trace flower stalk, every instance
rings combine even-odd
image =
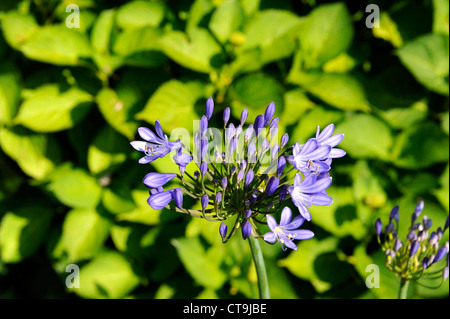
[[[265,264],[262,252],[259,243],[258,239],[252,236],[249,236],[249,243],[255,265],[257,276],[258,288],[260,299],[270,299],[269,283],[268,280]]]

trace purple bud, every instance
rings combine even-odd
[[[154,194],[149,197],[147,201],[150,206],[155,210],[159,210],[165,207],[171,201],[173,197],[172,194],[173,190],[167,190],[169,191],[165,191]]]
[[[436,232],[432,232],[428,241],[429,245],[432,245],[438,242],[438,234]]]
[[[286,133],[281,137],[280,144],[280,148],[283,149],[289,140],[289,136],[288,133]]]
[[[236,171],[237,169],[235,165],[234,164],[231,168],[231,175],[233,175]]]
[[[222,239],[223,240],[225,239],[227,232],[227,225],[223,222],[222,222],[219,228],[219,232]]]
[[[441,227],[438,227],[437,231],[436,231],[438,239],[438,241],[440,241],[443,235],[443,232]]]
[[[395,240],[395,244],[394,248],[396,252],[403,246],[403,243],[398,238]]]
[[[201,201],[201,205],[203,210],[205,210],[208,205],[209,201],[209,196],[206,194],[202,196]]]
[[[436,254],[435,259],[434,258],[433,263],[436,263],[440,261],[448,252],[448,250],[446,246],[442,246],[438,251]]]
[[[238,139],[239,137],[242,132],[242,127],[240,124],[236,129],[235,135]]]
[[[175,188],[173,192],[173,198],[176,206],[180,209],[182,209],[183,199],[183,194],[180,188]]]
[[[206,138],[202,138],[204,139],[201,139],[200,148],[199,152],[200,150],[199,157],[200,161],[203,161],[207,153],[208,147],[208,140]]]
[[[274,160],[274,159],[278,154],[279,149],[279,145],[277,144],[276,144],[272,147],[271,154],[271,159]]]
[[[204,115],[203,115],[200,120],[200,131],[202,135],[205,135],[206,133],[206,131],[208,127],[208,120],[206,116]]]
[[[208,120],[210,120],[212,116],[214,108],[214,102],[212,98],[213,97],[209,97],[206,103],[206,116]]]
[[[222,193],[220,192],[218,192],[215,197],[215,201],[218,205],[222,200]]]
[[[200,177],[200,172],[199,171],[195,171],[194,174],[194,178],[197,179]]]
[[[422,261],[422,265],[425,271],[428,267],[429,265],[429,259],[428,257],[424,257]]]
[[[414,256],[417,252],[420,246],[420,242],[416,240],[414,240],[411,245],[410,250],[410,256]]]
[[[249,162],[252,163],[257,159],[255,159],[256,149],[256,145],[254,141],[252,141],[249,145],[247,150],[248,154],[247,154]]]
[[[237,184],[238,184],[242,181],[244,177],[245,171],[241,169],[238,173],[237,176]]]
[[[276,177],[274,176],[270,178],[267,184],[265,194],[266,196],[270,196],[275,192],[279,185],[279,179]]]
[[[258,136],[261,130],[264,126],[264,115],[258,115],[255,119],[254,125],[253,126],[256,133],[256,136]]]
[[[389,224],[385,226],[385,233],[387,234],[393,232],[395,229],[395,227],[393,223],[391,221]]]
[[[247,168],[247,163],[245,159],[243,159],[240,164],[240,168],[244,170],[245,170],[246,166]]]
[[[447,267],[449,266],[445,267],[442,273],[443,282],[444,281],[446,281],[447,277],[448,279],[449,273],[449,267]]]
[[[230,108],[228,107],[224,109],[223,115],[224,125],[226,126],[229,120],[230,116]]]
[[[271,102],[267,107],[265,111],[264,118],[264,127],[268,125],[268,124],[272,118],[275,112],[275,106],[274,102]]]
[[[390,217],[389,216],[390,221],[393,220],[395,220],[397,223],[398,225],[399,219],[399,207],[398,205],[396,206],[391,210]]]
[[[252,228],[252,227],[251,223],[247,220],[245,220],[242,226],[242,235],[244,239],[246,239],[250,236]]]
[[[160,187],[164,185],[171,180],[176,177],[176,173],[162,173],[153,172],[146,174],[143,180],[144,185],[150,188],[156,188]]]
[[[407,238],[408,240],[412,241],[416,239],[416,233],[413,231],[412,231],[408,233]]]
[[[425,215],[423,218],[423,223],[425,231],[426,230],[430,229],[432,225],[432,220],[428,218],[429,217]]]
[[[232,138],[235,134],[235,127],[233,123],[230,123],[228,127],[228,129],[227,127],[225,131],[226,137],[226,142],[229,143],[230,143],[230,142]]]
[[[270,143],[267,139],[263,139],[265,140],[262,143],[262,153],[266,153],[270,148]]]
[[[445,223],[444,230],[442,231],[446,232],[444,231],[449,228],[449,217],[448,215]]]
[[[378,218],[375,223],[375,227],[376,235],[379,237],[381,233],[382,229],[382,223],[380,218]]]
[[[278,128],[279,119],[280,118],[276,117],[271,121],[269,128],[272,129]]]
[[[252,213],[251,209],[246,209],[245,212],[245,218],[249,219],[248,218],[252,215]]]
[[[250,124],[246,130],[245,133],[244,137],[244,141],[247,142],[250,140],[253,135],[254,131],[253,124]]]
[[[277,176],[280,177],[284,170],[285,169],[286,161],[284,156],[282,156],[278,159],[277,168]]]
[[[246,108],[245,107],[241,114],[240,120],[240,124],[243,126],[245,123],[247,119],[248,115],[248,109]]]
[[[200,166],[200,170],[201,176],[205,176],[205,175],[207,171],[208,166],[206,162],[202,162]]]
[[[245,185],[246,187],[250,185],[250,184],[253,180],[254,178],[254,174],[253,169],[249,169],[249,170],[246,175],[245,178]]]
[[[227,186],[228,182],[228,180],[226,176],[222,178],[221,183],[223,189],[225,190]]]
[[[415,210],[411,217],[411,220],[413,224],[420,215],[424,207],[424,201],[419,201],[419,202],[416,206]]]
[[[285,187],[281,188],[281,189],[279,193],[279,198],[280,202],[283,202],[286,198],[287,194],[287,190],[286,187]]]

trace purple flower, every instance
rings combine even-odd
[[[245,107],[241,114],[240,121],[241,126],[243,126],[245,123],[247,119],[248,115],[248,109],[246,108]]]
[[[175,188],[173,191],[173,198],[176,206],[180,209],[182,209],[183,199],[183,194],[181,188]]]
[[[223,113],[223,116],[224,126],[226,126],[230,118],[230,108],[229,107],[225,108],[225,109]]]
[[[226,176],[222,178],[221,182],[222,188],[225,190],[226,189],[228,184],[228,180]]]
[[[206,162],[202,162],[200,166],[200,170],[201,176],[205,176],[206,172],[207,172],[208,166]]]
[[[286,163],[285,157],[283,156],[282,156],[278,159],[277,168],[277,176],[280,177],[284,170]]]
[[[138,132],[141,138],[142,138],[148,142],[140,141],[134,141],[130,142],[131,146],[135,149],[139,151],[143,152],[147,155],[143,157],[139,160],[139,164],[146,164],[151,162],[158,158],[161,158],[167,155],[170,151],[179,149],[183,146],[180,141],[172,142],[168,141],[167,135],[164,135],[160,124],[158,120],[155,123],[155,128],[158,136],[153,133],[150,129],[143,127],[138,128]]]
[[[250,222],[246,219],[245,220],[242,225],[242,235],[243,239],[247,239],[250,235],[252,230],[252,226]]]
[[[157,193],[150,196],[147,201],[150,206],[155,210],[159,210],[165,207],[173,198],[173,194],[174,190],[172,189],[170,190],[169,190]]]
[[[209,97],[206,103],[206,116],[208,120],[208,122],[211,118],[213,113],[214,107],[214,102],[212,98],[213,97]]]
[[[162,173],[153,172],[146,174],[143,180],[143,182],[147,187],[152,188],[157,188],[161,187],[171,180],[176,177],[176,173]]]
[[[268,124],[272,118],[275,112],[275,106],[274,102],[271,102],[266,108],[264,116],[264,127],[268,125]]]
[[[420,242],[418,240],[414,240],[411,245],[410,250],[410,256],[414,256],[417,252],[420,246]]]
[[[205,210],[208,205],[209,201],[209,196],[206,194],[202,196],[201,201],[201,205],[203,210]]]
[[[314,174],[309,175],[302,180],[301,175],[297,173],[295,177],[294,184],[293,186],[289,185],[288,190],[291,195],[292,200],[294,204],[298,207],[300,213],[306,220],[310,221],[311,217],[310,213],[307,207],[310,207],[311,205],[324,206],[330,205],[333,202],[331,197],[324,193],[325,189],[330,185],[332,181],[332,177],[326,177],[321,179],[317,179],[317,176]]]
[[[442,246],[438,251],[436,254],[435,259],[434,257],[433,263],[436,263],[440,261],[448,252],[448,250],[446,246]]]
[[[305,144],[300,146],[300,144],[296,143],[293,148],[293,155],[287,155],[286,160],[294,166],[294,168],[307,175],[312,171],[322,172],[330,170],[330,166],[323,162],[314,162],[312,161],[324,159],[329,153],[332,148],[328,145],[319,145],[315,139],[309,139]]]
[[[219,228],[219,232],[222,239],[223,240],[225,239],[227,232],[227,225],[223,222],[222,222]]]
[[[245,177],[245,185],[246,187],[250,185],[250,184],[253,180],[254,178],[254,171],[251,169],[249,169]]]
[[[395,220],[397,223],[398,225],[399,219],[399,207],[398,205],[394,207],[391,211],[389,219],[391,222],[391,220]]]
[[[206,131],[208,127],[208,120],[206,116],[204,115],[203,115],[200,120],[200,131],[203,137],[204,136],[206,135]]]
[[[320,128],[321,127],[317,126],[316,137],[317,142],[321,145],[327,145],[331,147],[330,153],[327,156],[327,158],[338,158],[342,157],[346,155],[345,151],[341,149],[333,148],[337,145],[343,140],[345,134],[337,134],[332,136],[335,128],[334,124],[329,124],[320,134]]]
[[[182,152],[182,148],[180,148],[177,153],[177,154],[174,155],[173,159],[176,164],[181,167],[185,167],[191,162],[193,158],[188,154]]]
[[[265,122],[264,115],[258,115],[255,119],[255,121],[253,125],[253,127],[256,133],[256,135],[257,137],[264,126]]]
[[[284,148],[288,141],[289,141],[289,137],[288,133],[285,133],[281,138],[280,143],[280,147],[281,149]]]
[[[273,243],[276,241],[280,242],[283,250],[287,249],[282,245],[284,245],[288,248],[295,250],[297,249],[296,244],[292,241],[297,240],[305,240],[314,237],[314,233],[309,230],[302,230],[298,229],[303,223],[305,219],[300,215],[299,215],[292,219],[292,212],[289,207],[285,207],[282,211],[281,215],[280,224],[277,224],[275,218],[270,215],[266,216],[268,225],[271,231],[263,235],[266,242]]]
[[[269,179],[269,180],[266,187],[265,194],[266,196],[270,196],[275,192],[279,185],[279,180],[277,177],[273,176]]]
[[[377,237],[379,237],[381,233],[382,229],[382,223],[380,218],[378,218],[375,223],[375,229]]]

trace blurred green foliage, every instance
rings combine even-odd
[[[257,298],[256,275],[248,244],[238,236],[222,245],[218,232],[219,225],[168,211],[153,211],[146,203],[148,192],[140,181],[148,171],[176,171],[176,166],[167,158],[144,166],[137,163],[139,156],[129,145],[139,126],[151,127],[158,118],[169,135],[173,128],[184,127],[192,132],[192,123],[203,115],[206,97],[214,96],[216,123],[220,125],[221,111],[229,105],[235,118],[248,106],[250,122],[274,100],[280,120],[280,133],[289,132],[292,142],[303,142],[315,134],[316,127],[336,123],[336,133],[346,133],[341,146],[348,152],[345,158],[334,160],[333,183],[329,190],[335,204],[325,207],[311,207],[312,222],[304,226],[313,230],[317,237],[300,243],[297,252],[283,252],[278,245],[263,244],[272,298],[396,298],[399,282],[384,266],[384,257],[375,241],[373,223],[378,216],[386,220],[392,206],[400,204],[400,220],[406,225],[418,199],[426,200],[424,213],[433,219],[434,227],[442,226],[449,210],[449,0],[358,1],[346,2],[314,0],[211,0],[179,1],[8,0],[0,2],[0,297],[77,298]],[[417,298],[448,297],[448,282],[440,290],[428,290],[413,284],[410,294]],[[81,267],[80,288],[65,288],[66,265],[74,263]],[[366,289],[366,266],[375,262],[381,268],[380,288]],[[371,19],[366,7],[373,2],[380,8],[379,28],[368,28],[365,21]],[[74,2],[79,8],[79,28],[67,27],[77,22],[75,12],[65,9]]]

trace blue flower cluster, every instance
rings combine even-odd
[[[449,245],[448,241],[442,245],[441,242],[444,232],[449,228],[449,220],[448,216],[443,228],[439,227],[434,231],[431,232],[432,220],[425,215],[420,223],[418,219],[424,208],[424,202],[420,200],[411,216],[411,222],[407,236],[403,241],[398,237],[399,219],[399,207],[395,206],[391,211],[389,218],[389,222],[384,228],[384,236],[381,235],[383,231],[383,225],[381,219],[377,219],[375,223],[375,230],[378,241],[386,255],[386,266],[398,276],[405,280],[417,280],[425,276],[432,277],[441,276],[444,282],[448,277],[449,265]],[[430,271],[430,267],[438,263],[446,257],[446,263],[442,269]]]
[[[179,168],[179,174],[174,173],[152,172],[144,177],[143,182],[150,190],[149,205],[157,210],[167,207],[183,213],[213,221],[222,221],[219,231],[224,243],[240,228],[244,239],[250,236],[261,237],[269,243],[279,242],[284,250],[287,248],[296,249],[295,240],[311,239],[314,235],[311,231],[298,229],[305,220],[310,221],[311,215],[308,208],[312,205],[324,206],[332,204],[332,198],[325,192],[332,182],[332,178],[329,173],[333,159],[342,157],[346,154],[344,150],[335,147],[345,138],[343,134],[334,134],[334,125],[330,124],[321,131],[318,126],[316,136],[307,140],[305,144],[296,143],[292,146],[288,146],[289,137],[287,133],[278,139],[278,117],[274,117],[276,105],[272,102],[268,105],[264,113],[257,116],[253,122],[244,128],[248,115],[247,107],[242,111],[239,124],[230,123],[230,107],[223,111],[223,129],[217,129],[211,126],[214,109],[214,101],[210,97],[206,103],[206,111],[199,121],[199,128],[194,135],[194,150],[190,149],[179,140],[173,142],[165,135],[159,122],[154,123],[156,134],[146,127],[139,128],[138,132],[143,141],[134,141],[130,144],[137,150],[146,154],[138,161],[143,165],[170,154]],[[283,207],[279,225],[272,215],[281,210],[284,202],[289,198],[298,209],[299,215],[293,218],[291,208]],[[202,210],[187,209],[183,207],[183,194],[200,201]],[[162,187],[174,178],[181,180],[182,187],[166,190]],[[192,177],[185,168],[191,163],[197,166]],[[263,235],[257,225],[268,225],[271,231]],[[228,232],[228,226],[224,221],[234,217],[233,227]]]

